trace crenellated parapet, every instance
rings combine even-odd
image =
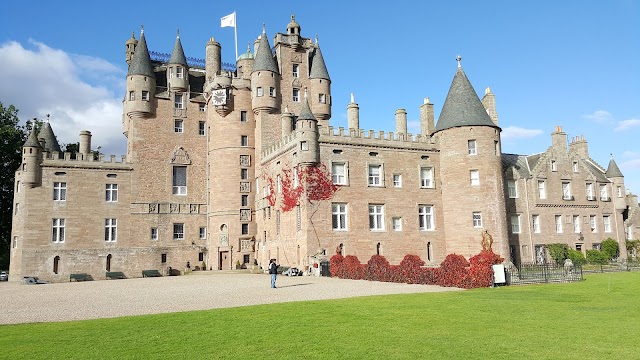
[[[104,154],[100,154],[97,159],[94,159],[93,153],[86,156],[80,153],[62,152],[53,151],[55,152],[45,152],[43,158],[41,165],[43,167],[66,167],[107,168],[130,169],[131,165],[126,155],[117,156],[113,155],[105,156]]]
[[[405,148],[409,147],[420,148],[430,148],[435,147],[432,137],[428,136],[416,135],[408,133],[406,134],[390,132],[359,129],[346,129],[343,127],[336,128],[329,126],[326,128],[321,127],[319,141],[322,143],[340,143],[360,145]]]
[[[261,154],[261,163],[266,163],[270,161],[284,153],[288,151],[292,148],[296,146],[298,138],[298,133],[292,132],[291,134],[282,138],[282,139],[263,150]]]

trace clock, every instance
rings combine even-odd
[[[215,106],[225,105],[227,100],[227,96],[226,91],[225,89],[217,89],[219,90],[214,90],[212,96],[212,104]]]

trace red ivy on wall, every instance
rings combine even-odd
[[[308,202],[327,200],[332,199],[338,188],[333,182],[331,175],[327,168],[324,164],[307,166],[299,166],[294,168],[286,167],[282,170],[280,177],[280,184],[281,196],[280,207],[281,211],[286,212],[290,211],[300,204],[302,198],[305,197]],[[274,190],[274,182],[272,178],[263,176],[268,182],[270,188],[270,192],[267,198],[271,206],[275,206],[277,193]]]

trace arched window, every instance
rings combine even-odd
[[[53,262],[53,272],[56,274],[60,273],[59,272],[59,268],[60,258],[59,256],[55,256]]]
[[[111,271],[111,265],[112,255],[110,254],[108,254],[106,258],[106,270],[107,272]]]

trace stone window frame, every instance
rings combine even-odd
[[[431,231],[435,230],[434,211],[434,206],[427,204],[418,204],[419,231]]]
[[[115,218],[105,218],[104,237],[104,241],[107,242],[116,242],[117,240],[117,219]]]
[[[199,229],[199,239],[206,239],[207,237],[207,230],[206,226],[201,226]]]
[[[343,186],[348,185],[348,181],[347,162],[343,161],[336,161],[331,163],[331,172],[332,180],[333,184],[337,185],[341,185]],[[338,167],[342,166],[342,173],[339,173]]]
[[[118,202],[118,184],[114,184],[108,183],[110,184],[105,184],[105,201],[108,202]]]
[[[180,119],[174,119],[174,132],[177,133],[184,133],[184,120]]]
[[[476,228],[483,228],[482,216],[482,212],[480,211],[475,211],[473,212],[472,213],[472,219],[473,227]]]
[[[475,169],[471,170],[470,171],[470,185],[473,186],[479,186],[480,184],[480,179],[479,170]]]
[[[380,163],[368,163],[367,166],[367,181],[368,187],[384,187],[384,164]],[[372,169],[377,169],[379,173],[375,174],[373,173]],[[377,178],[377,183],[376,181]]]
[[[469,140],[468,141],[468,155],[478,155],[477,146],[477,142],[475,139],[471,139]]]
[[[67,187],[67,183],[65,182],[54,182],[53,185],[53,200],[56,201],[66,201]]]
[[[173,223],[173,240],[184,240],[185,238],[185,228],[184,223]]]
[[[384,231],[385,229],[384,213],[385,213],[385,204],[369,204],[369,231]]]
[[[514,234],[519,234],[522,232],[520,219],[521,218],[521,214],[511,214],[510,217],[511,233]]]
[[[158,228],[156,227],[151,227],[150,230],[150,240],[155,241],[156,241],[159,239],[159,235]]]
[[[64,218],[53,218],[52,221],[52,242],[57,243],[64,243],[65,241],[65,233],[66,219]]]
[[[431,189],[435,187],[434,176],[434,168],[431,166],[421,166],[419,169],[420,188],[423,189]]]
[[[332,231],[348,231],[348,203],[331,203],[332,221]]]
[[[518,198],[518,193],[517,184],[516,180],[507,180],[508,194],[509,198],[513,198],[512,199]]]

